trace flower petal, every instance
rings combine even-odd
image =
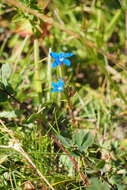
[[[64,53],[64,58],[70,57],[74,55],[73,53]]]
[[[56,62],[55,60],[52,64],[52,68],[54,68],[58,66],[57,60]]]
[[[71,64],[70,60],[66,59],[64,59],[63,62],[65,64],[68,66],[72,65]]]
[[[51,88],[51,92],[56,92],[60,91],[56,88],[52,89]]]
[[[62,80],[58,80],[58,84],[57,82],[58,87],[63,87],[64,83]]]
[[[53,52],[51,52],[50,55],[52,57],[55,59],[59,57],[57,56],[60,54]]]
[[[58,88],[58,84],[54,82],[52,82],[53,89],[54,88]]]
[[[59,54],[59,58],[64,58],[65,53],[64,52],[60,52]]]
[[[63,88],[59,89],[57,88],[55,88],[50,91],[52,92],[59,92],[65,90]]]

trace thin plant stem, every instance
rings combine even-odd
[[[58,73],[61,80],[63,76],[62,71],[62,67],[60,66],[58,66]]]
[[[61,79],[62,81],[63,77],[62,72],[62,68],[60,64],[57,68],[57,76],[58,80]],[[59,107],[61,104],[61,92],[58,92],[57,96],[57,100]]]
[[[75,117],[73,112],[73,108],[72,104],[71,99],[68,94],[68,90],[66,88],[64,93],[67,100],[68,106],[69,114],[72,120],[73,127],[76,127],[76,122]]]
[[[38,97],[37,96],[38,100],[37,99],[38,103],[41,103],[41,92],[42,94],[41,80],[40,75],[41,75],[40,71],[39,56],[39,46],[38,39],[35,39],[34,42],[34,60],[35,68],[34,83],[34,89],[36,90]]]
[[[27,35],[23,41],[20,47],[17,49],[15,54],[13,54],[13,55],[8,61],[12,63],[14,62],[13,73],[15,73],[18,61],[19,61],[21,54],[25,46],[28,39],[29,39],[29,35]]]
[[[49,48],[48,59],[47,70],[47,74],[48,86],[47,99],[47,101],[50,101],[51,95],[51,90],[50,92],[51,88],[52,75],[51,70],[51,58],[50,54],[52,50],[50,49],[52,48]]]

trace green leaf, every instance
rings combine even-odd
[[[42,114],[40,113],[35,113],[31,115],[30,116],[27,120],[26,122],[29,123],[33,122],[38,119],[42,119]]]
[[[11,112],[7,111],[2,111],[4,112],[0,112],[0,118],[16,118],[16,115],[14,111],[9,111]]]
[[[78,130],[80,131],[76,131],[73,135],[72,139],[73,143],[79,146],[81,146],[84,138],[86,134],[84,131],[85,130]]]
[[[70,156],[77,157],[81,156],[81,152],[77,150],[75,150],[69,153],[72,155]]]
[[[6,83],[6,86],[4,83],[0,82],[0,102],[2,102],[7,101],[10,96],[7,94],[11,94],[11,95],[15,93],[12,87],[9,83]]]
[[[84,151],[85,150],[93,144],[94,140],[94,139],[91,133],[89,132],[87,133],[86,134],[82,142],[82,147],[81,145],[79,149],[81,150],[79,151]]]
[[[80,151],[84,151],[85,150],[90,146],[92,145],[94,140],[92,134],[89,132],[86,133],[84,130],[79,130],[79,132],[75,133],[73,136],[73,140],[74,144],[78,146]]]
[[[5,63],[7,64],[3,64],[0,71],[1,75],[1,80],[2,82],[6,87],[7,83],[7,82],[12,72],[11,64]]]
[[[0,91],[0,102],[4,102],[8,100],[8,95],[4,92]]]
[[[113,32],[116,27],[116,26],[118,23],[118,22],[120,19],[122,13],[122,9],[117,9],[119,10],[116,10],[114,15],[110,22],[108,24],[105,31],[104,37],[104,41],[107,41],[109,39]]]
[[[60,135],[57,136],[57,137],[61,142],[64,146],[71,147],[72,146],[69,140],[69,139],[66,138]]]
[[[103,183],[96,178],[93,178],[89,181],[91,181],[91,183],[90,187],[86,188],[86,190],[110,190],[109,187],[109,185],[105,182],[103,182]]]
[[[118,190],[126,190],[126,186],[125,185],[117,184],[117,186]]]
[[[97,169],[100,169],[104,167],[105,163],[105,161],[103,160],[99,160],[99,161],[96,166]]]
[[[66,169],[68,173],[68,176],[74,176],[75,174],[75,172],[72,161],[71,161],[67,155],[61,155],[60,158],[60,164],[61,164],[65,167],[65,171]]]

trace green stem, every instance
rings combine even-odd
[[[40,71],[39,56],[39,46],[38,41],[36,38],[34,41],[34,61],[35,67],[34,82],[34,88],[38,96],[37,98],[37,102],[40,103],[41,103],[41,95],[42,91],[41,82],[40,73],[41,75]]]
[[[72,123],[73,127],[76,127],[76,122],[75,117],[73,112],[73,108],[72,104],[71,99],[68,94],[68,93],[67,89],[64,93],[67,100],[68,106],[69,114],[72,120]]]
[[[57,68],[57,75],[58,81],[60,78],[61,80],[63,76],[62,75],[62,68],[63,67],[59,66]],[[58,102],[59,107],[61,104],[61,92],[58,92],[57,100]]]
[[[109,24],[107,25],[104,37],[104,41],[108,41],[108,40],[113,32],[114,29],[121,15],[122,11],[120,8],[119,10],[117,10],[114,16]]]
[[[14,74],[16,72],[17,64],[20,59],[20,57],[27,42],[29,38],[29,36],[26,36],[21,45],[12,56],[8,61],[10,62],[8,63],[13,63],[14,61],[13,72]]]
[[[47,70],[47,74],[48,86],[47,99],[47,101],[50,101],[51,95],[51,90],[50,92],[51,88],[52,77],[51,66],[51,58],[50,54],[51,52],[51,48],[49,48],[48,59]]]

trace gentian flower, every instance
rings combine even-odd
[[[54,68],[57,67],[57,66],[62,64],[63,63],[68,66],[72,65],[71,64],[70,60],[69,60],[65,58],[70,57],[74,55],[73,53],[62,53],[64,52],[59,53],[51,52],[50,55],[51,57],[55,59],[56,60],[52,63],[52,67]]]
[[[53,82],[52,83],[52,87],[55,88],[50,91],[52,92],[57,92],[65,90],[63,88],[64,82],[62,80],[58,80],[58,82],[57,83]]]

